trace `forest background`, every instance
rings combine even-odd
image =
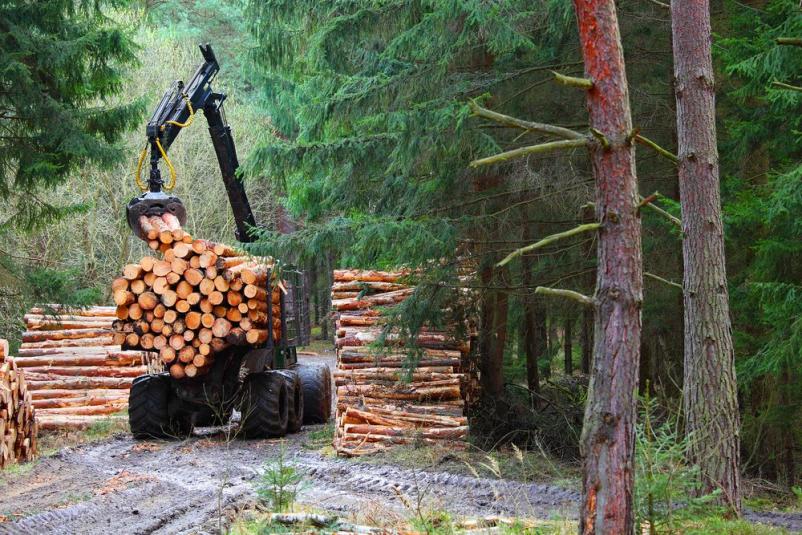
[[[302,264],[311,274],[314,319],[324,340],[332,334],[327,318],[330,271],[336,267],[386,268],[403,265],[426,268],[419,292],[395,320],[410,333],[427,323],[448,321],[439,311],[478,319],[477,359],[489,394],[505,402],[507,419],[480,418],[474,427],[485,446],[512,440],[524,445],[543,444],[552,454],[576,459],[592,340],[592,319],[575,304],[535,296],[535,286],[558,286],[589,294],[594,284],[595,246],[590,235],[556,243],[498,269],[492,266],[516,248],[587,221],[593,181],[582,151],[560,158],[534,156],[490,168],[472,169],[470,161],[538,141],[535,134],[504,129],[471,116],[471,99],[504,114],[583,129],[587,122],[582,93],[553,83],[553,74],[582,75],[572,4],[556,0],[360,2],[153,0],[145,2],[101,2],[103,12],[77,10],[64,43],[29,43],[31,47],[49,47],[52,64],[67,71],[70,55],[91,50],[111,63],[87,79],[74,104],[28,119],[23,132],[9,116],[0,117],[0,193],[7,202],[0,208],[0,333],[17,343],[24,311],[34,302],[102,303],[108,300],[108,283],[122,265],[146,253],[122,220],[126,202],[137,194],[133,173],[149,111],[174,78],[188,79],[199,61],[197,42],[212,42],[222,65],[216,87],[230,96],[226,102],[251,202],[265,231],[253,250]],[[798,48],[776,46],[774,38],[802,35],[802,13],[792,0],[744,2],[729,0],[712,2],[719,142],[729,278],[742,424],[743,471],[791,490],[799,478],[802,341],[802,93],[771,86],[776,81],[794,84],[802,75],[802,54]],[[645,289],[640,390],[659,400],[660,413],[678,412],[683,371],[682,314],[682,260],[679,233],[665,216],[643,211]],[[625,0],[618,3],[635,126],[645,135],[673,152],[676,141],[669,10],[655,0]],[[232,242],[233,222],[204,125],[184,131],[170,152],[180,177],[175,191],[187,205],[191,234]],[[676,166],[651,150],[637,150],[640,194],[661,193],[656,204],[678,217]],[[69,162],[35,161],[22,176],[17,165],[37,151],[19,152],[21,137],[43,136],[73,150]],[[26,83],[5,44],[0,44],[4,85]],[[0,12],[5,40],[22,29],[22,15]],[[454,307],[454,290],[471,292],[473,306]],[[45,11],[29,15],[25,25],[45,21]],[[298,230],[288,235],[280,223],[290,217]],[[29,149],[49,148],[37,139]],[[78,112],[90,97],[89,114]]]

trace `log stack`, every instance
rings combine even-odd
[[[6,340],[0,339],[0,469],[17,462],[31,461],[35,456],[37,448],[37,426],[30,391],[29,393],[23,373],[18,369],[13,359],[9,357],[9,346]]]
[[[162,258],[144,257],[139,263],[126,265],[121,276],[112,283],[117,320],[114,324],[114,342],[126,348],[157,352],[161,361],[175,379],[199,377],[208,372],[217,354],[232,346],[258,346],[264,344],[272,334],[274,342],[281,338],[281,293],[284,287],[278,279],[273,259],[248,256],[226,245],[193,238],[174,225],[178,221],[151,219],[140,222],[152,248],[163,252]]]
[[[423,329],[417,337],[415,353],[403,347],[401,338],[393,332],[383,333],[384,319],[381,308],[390,307],[402,302],[414,292],[414,287],[402,282],[409,273],[353,270],[335,270],[333,275],[332,306],[335,312],[337,368],[334,374],[337,391],[336,427],[334,445],[340,455],[353,456],[375,453],[395,444],[426,443],[451,443],[459,447],[468,430],[464,407],[462,362],[468,350],[468,344],[456,339],[449,333]],[[378,340],[383,340],[384,348],[375,347]],[[411,369],[410,362],[417,362]]]
[[[112,415],[126,410],[129,390],[134,378],[147,372],[148,353],[140,351],[123,351],[113,342],[112,325],[116,318],[115,307],[98,306],[81,309],[68,309],[60,305],[48,305],[41,308],[33,308],[24,317],[27,330],[23,334],[23,342],[14,361],[17,367],[24,371],[39,429],[80,429],[110,418],[124,418]]]

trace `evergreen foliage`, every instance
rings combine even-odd
[[[725,214],[731,251],[730,270],[733,293],[735,339],[737,343],[739,381],[752,409],[745,412],[745,439],[758,447],[749,460],[768,477],[782,476],[791,487],[795,479],[795,452],[800,439],[798,423],[802,406],[802,396],[797,385],[802,369],[802,194],[802,93],[771,86],[776,81],[797,85],[802,78],[802,48],[777,45],[776,38],[802,36],[802,16],[797,3],[787,0],[772,0],[761,10],[749,9],[734,3],[729,6],[732,34],[721,39],[720,60],[731,81],[724,94],[725,168],[730,173],[725,182]]]
[[[124,28],[113,19],[113,11],[126,5],[125,1],[51,0],[36,2],[14,0],[0,4],[0,69],[3,89],[0,93],[1,126],[0,145],[0,195],[7,203],[0,225],[7,226],[12,223],[28,228],[47,223],[79,207],[54,205],[43,200],[39,194],[62,183],[82,165],[92,162],[107,166],[120,156],[113,145],[123,131],[139,120],[140,102],[114,103],[113,98],[122,88],[124,67],[135,62],[135,45]]]

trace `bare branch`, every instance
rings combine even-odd
[[[534,154],[543,154],[560,150],[572,149],[587,146],[589,142],[588,138],[573,139],[550,142],[531,146],[524,147],[505,152],[492,156],[472,161],[470,167],[476,167],[504,162],[508,160]]]
[[[594,299],[578,292],[564,289],[551,288],[539,286],[535,289],[535,293],[538,294],[553,297],[560,297],[570,299],[576,301],[585,306],[593,306],[596,304]]]
[[[537,242],[515,250],[498,263],[496,267],[502,267],[515,258],[519,256],[540,248],[544,247],[562,239],[570,237],[586,232],[597,230],[602,227],[600,223],[587,223],[566,231],[548,236],[542,239]]]
[[[641,197],[641,201],[638,207],[645,206],[650,208],[656,212],[664,217],[679,228],[681,229],[682,225],[681,220],[677,218],[668,212],[653,203],[653,199],[646,202],[648,200]],[[654,195],[655,196],[659,195],[656,192]],[[652,195],[648,198],[651,199]]]
[[[798,46],[802,46],[802,38],[793,38],[781,37],[776,39],[776,43],[779,45]]]
[[[607,138],[602,132],[594,128],[590,128],[589,130],[593,137],[597,139],[597,140],[601,145],[604,150],[608,150],[610,146],[609,140]]]
[[[802,92],[802,87],[784,83],[777,81],[771,82],[771,86],[775,88],[789,90],[793,91]]]
[[[661,277],[652,273],[643,271],[645,272],[642,273],[646,276],[670,286],[675,287],[681,290],[683,289],[682,285],[677,283]]]
[[[637,133],[634,137],[635,141],[645,146],[650,148],[662,156],[670,160],[676,164],[678,161],[678,157],[674,154],[667,150],[663,148],[653,141]]]
[[[552,73],[556,82],[567,86],[588,90],[593,87],[593,81],[589,79],[585,78],[575,77],[564,75],[553,70]]]
[[[528,131],[540,133],[566,139],[584,139],[585,135],[570,129],[548,124],[533,122],[520,119],[489,110],[477,104],[474,100],[469,100],[469,106],[474,116],[481,117],[507,126],[520,128]]]

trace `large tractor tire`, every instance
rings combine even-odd
[[[300,379],[303,396],[303,421],[304,425],[326,423],[329,419],[331,414],[332,396],[331,388],[332,378],[328,365],[322,364],[318,365],[299,365],[295,368]]]
[[[290,400],[288,393],[287,382],[284,376],[274,371],[266,371],[249,375],[244,385],[242,398],[240,432],[244,438],[272,438],[281,437],[286,434],[288,425],[288,408]]]
[[[281,370],[277,372],[285,378],[288,389],[288,416],[287,433],[295,433],[301,430],[303,424],[304,408],[304,400],[301,382],[297,370]]]
[[[168,410],[170,395],[170,378],[167,374],[161,375],[145,375],[138,377],[133,381],[129,396],[129,423],[133,436],[138,439],[157,439],[184,438],[191,433],[192,427],[189,423],[172,419]]]

